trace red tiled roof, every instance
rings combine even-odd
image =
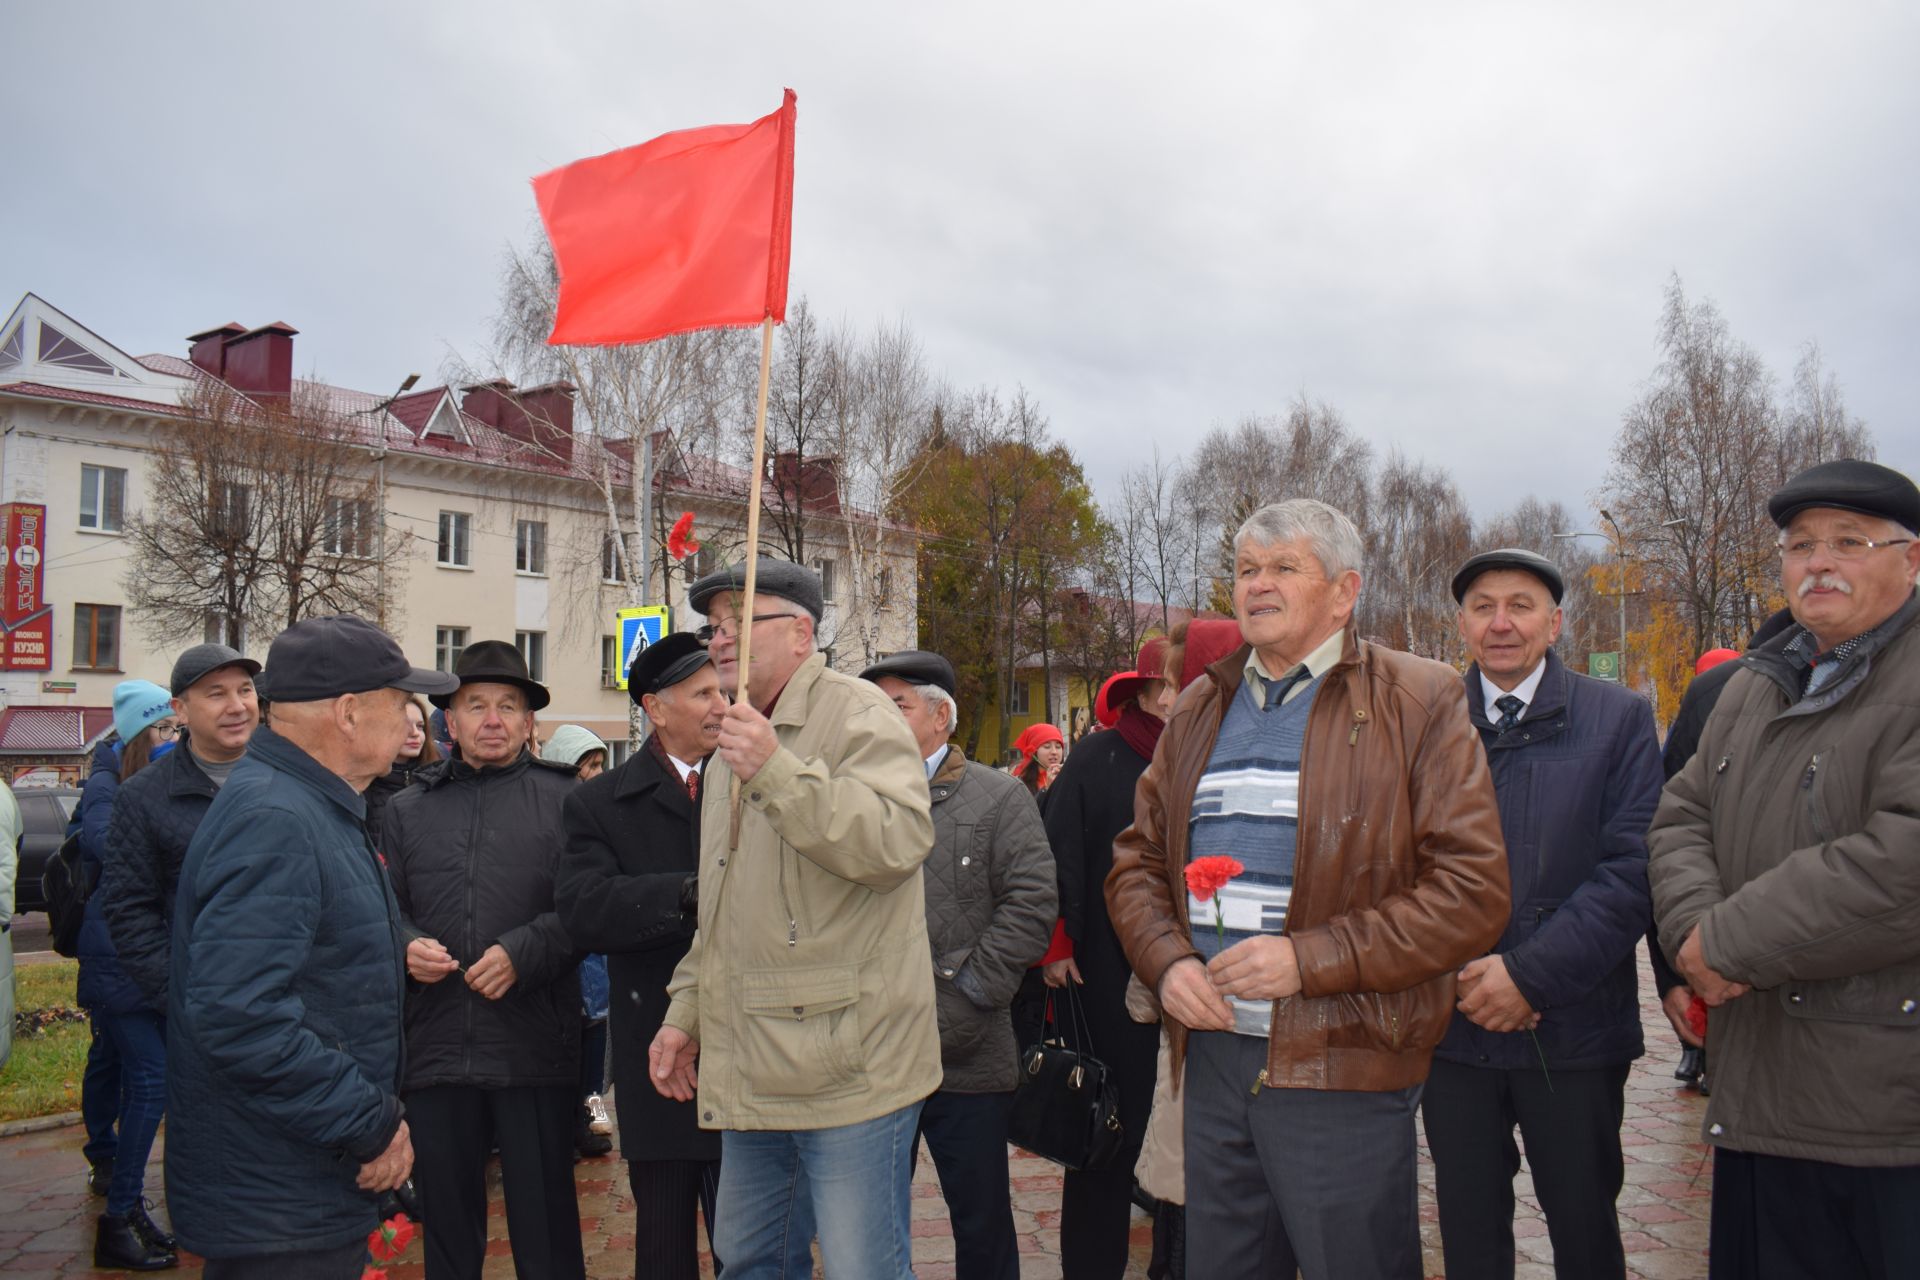
[[[0,713],[0,753],[81,753],[112,726],[112,708],[82,707],[15,707]]]

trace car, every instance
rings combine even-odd
[[[14,912],[18,915],[47,909],[41,893],[42,872],[48,859],[65,840],[67,827],[79,802],[81,790],[69,787],[14,788],[13,794],[21,812],[23,831]]]

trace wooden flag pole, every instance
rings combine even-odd
[[[750,650],[757,578],[758,544],[773,326],[773,318],[770,312],[763,321],[757,404],[753,444],[746,541],[746,575],[738,612],[736,700],[748,698]],[[742,802],[739,776],[730,773],[729,805],[730,809],[729,851],[737,851],[741,824]]]

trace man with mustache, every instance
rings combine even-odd
[[[1920,570],[1920,492],[1905,475],[1871,463],[1843,459],[1810,468],[1790,480],[1767,504],[1779,533],[1782,582],[1796,625],[1740,659],[1686,768],[1668,785],[1649,837],[1650,876],[1661,940],[1694,993],[1708,1005],[1716,1074],[1704,1130],[1715,1151],[1710,1258],[1713,1276],[1909,1275],[1920,1248],[1920,1008],[1920,614],[1913,587]]]

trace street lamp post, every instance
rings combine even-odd
[[[1602,509],[1598,514],[1613,530],[1612,536],[1593,531],[1555,532],[1552,537],[1559,540],[1571,540],[1583,537],[1598,538],[1612,543],[1615,549],[1617,566],[1616,594],[1618,602],[1619,681],[1624,687],[1626,671],[1625,665],[1627,648],[1625,567],[1627,558],[1623,531],[1609,511]],[[1683,516],[1661,522],[1661,528],[1671,528],[1688,523],[1688,517]]]
[[[376,462],[378,519],[376,525],[378,543],[374,549],[376,560],[376,625],[384,631],[386,624],[386,549],[384,544],[387,518],[385,464],[387,456],[386,433],[380,418],[396,401],[417,385],[419,373],[409,373],[394,393],[370,408],[359,413],[374,417],[375,428],[380,432],[380,444],[369,451],[370,458]]]

